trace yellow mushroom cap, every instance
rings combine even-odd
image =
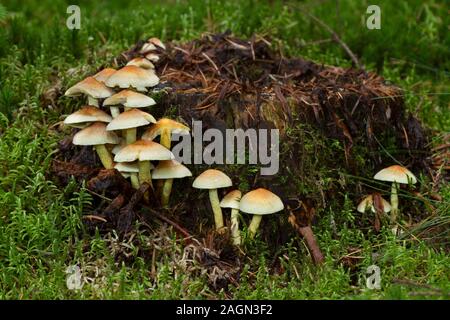
[[[110,115],[98,108],[93,106],[84,106],[68,116],[64,121],[65,124],[70,125],[83,123],[90,122],[104,122],[108,123],[113,119]]]
[[[202,173],[195,179],[193,183],[193,187],[199,189],[214,189],[223,188],[227,187],[232,186],[232,182],[230,178],[226,174],[219,170],[213,169],[208,169]]]
[[[171,151],[159,144],[152,141],[142,140],[137,141],[128,145],[122,149],[115,155],[114,160],[116,162],[130,162],[138,160],[141,161],[164,160],[169,160],[175,158]]]
[[[147,140],[153,140],[159,135],[160,135],[163,130],[170,130],[171,133],[178,134],[189,134],[190,129],[186,126],[183,124],[173,120],[165,118],[162,118],[149,128],[148,128],[142,136],[142,139]]]
[[[417,181],[417,180],[413,173],[407,169],[401,166],[397,165],[393,165],[383,169],[378,172],[374,177],[375,181],[376,180],[401,183],[402,184],[407,184],[410,182],[414,185]]]
[[[143,57],[138,57],[129,61],[126,65],[130,66],[131,65],[139,67],[145,69],[155,69],[155,67],[152,62],[151,62],[147,59]]]
[[[225,195],[225,197],[221,200],[220,205],[220,207],[225,208],[239,209],[240,205],[240,201],[242,196],[242,194],[240,190],[234,190]]]
[[[264,215],[275,213],[284,209],[284,205],[282,201],[278,196],[266,189],[262,188],[258,188],[245,194],[241,199],[240,204],[240,211],[251,214]]]
[[[150,97],[144,94],[139,93],[131,90],[125,89],[115,94],[108,98],[104,101],[103,105],[106,106],[122,105],[129,108],[141,108],[151,106],[157,103]]]
[[[146,91],[146,87],[153,87],[159,83],[159,79],[156,75],[153,70],[149,70],[137,67],[137,66],[130,65],[122,68],[117,71],[106,80],[105,84],[109,87],[115,87],[126,88],[133,87],[141,91]]]
[[[166,160],[164,161],[160,161],[156,167],[152,174],[152,179],[174,179],[187,177],[192,175],[191,171],[187,167],[175,160]]]
[[[93,77],[87,77],[87,78],[79,82],[73,86],[68,89],[65,93],[65,95],[70,97],[79,95],[84,94],[96,99],[106,98],[112,95],[113,91],[102,83],[98,81]]]
[[[374,214],[376,211],[374,205],[373,197],[372,195],[368,195],[358,204],[357,209],[358,212],[363,213],[365,212],[368,207]],[[387,213],[391,211],[391,206],[388,201],[381,197],[382,202],[383,206],[383,210],[386,214]]]
[[[114,132],[110,132],[106,130],[106,124],[101,122],[96,122],[76,133],[73,138],[73,144],[78,145],[95,145],[112,144],[116,144],[119,142],[119,138],[117,136]]]
[[[112,68],[106,68],[97,73],[93,76],[96,80],[100,82],[105,83],[105,82],[110,76],[116,72],[116,70]]]
[[[147,125],[150,123],[155,123],[156,121],[152,115],[148,113],[142,111],[138,109],[131,109],[131,110],[121,113],[108,124],[107,129],[108,131],[119,130],[134,128]]]

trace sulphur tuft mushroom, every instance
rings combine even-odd
[[[161,203],[163,207],[168,205],[173,183],[173,179],[177,179],[192,176],[191,171],[186,167],[180,163],[175,160],[168,160],[164,161],[160,161],[159,163],[153,171],[152,175],[153,179],[166,179],[161,193]]]
[[[282,201],[278,196],[266,189],[262,188],[258,188],[245,194],[241,199],[240,204],[240,211],[254,215],[253,216],[251,222],[248,229],[250,238],[254,238],[259,227],[263,215],[272,214],[284,210],[284,205]]]
[[[145,58],[154,63],[158,62],[160,59],[158,55],[154,53],[151,52],[147,54],[146,53]]]
[[[145,69],[151,69],[151,70],[155,69],[155,67],[152,62],[147,59],[143,57],[138,57],[129,61],[126,65],[129,66],[136,66]]]
[[[125,112],[131,108],[142,108],[151,106],[157,104],[152,98],[140,93],[130,90],[126,89],[119,92],[111,96],[104,101],[103,105],[110,107],[113,118],[116,118],[120,113],[118,105],[123,105],[125,108]]]
[[[133,65],[128,65],[118,70],[107,79],[105,83],[107,86],[112,88],[117,87],[126,89],[132,87],[136,88],[139,91],[147,91],[146,87],[151,87],[155,86],[159,83],[159,79],[153,70],[144,69]]]
[[[358,204],[357,209],[357,211],[361,213],[365,213],[367,210],[371,210],[372,213],[376,213],[376,211],[374,203],[373,195],[369,195],[365,197],[364,197],[362,201]],[[384,198],[380,197],[381,199],[384,214],[385,213],[387,213],[391,211],[391,206],[388,201],[387,202]]]
[[[142,136],[142,139],[147,140],[153,140],[160,135],[160,143],[164,146],[169,149],[171,148],[171,142],[172,134],[189,134],[190,130],[189,128],[183,124],[168,118],[162,118],[149,128],[145,132]]]
[[[139,166],[137,162],[119,162],[114,165],[114,168],[120,172],[125,178],[130,177],[132,187],[135,189],[139,189],[139,180],[138,178]],[[150,169],[153,171],[154,167],[151,163]]]
[[[88,124],[94,122],[103,122],[108,123],[113,119],[110,115],[98,108],[93,106],[83,106],[83,107],[66,117],[64,124],[74,127],[79,128],[84,128]]]
[[[164,44],[160,39],[155,37],[152,37],[148,39],[147,43],[150,43],[164,50],[166,49],[165,45]]]
[[[391,193],[391,221],[395,224],[398,212],[398,184],[416,184],[417,180],[413,173],[412,173],[407,169],[401,166],[397,165],[393,165],[379,171],[374,177],[375,180],[383,181],[392,182]]]
[[[100,82],[105,83],[105,82],[110,76],[116,72],[116,70],[112,68],[106,68],[102,70],[94,75],[93,78]]]
[[[231,208],[231,231],[232,241],[234,245],[239,246],[241,243],[241,239],[239,229],[239,212],[240,202],[242,194],[240,190],[234,190],[230,192],[221,200],[220,205],[221,208]]]
[[[126,143],[130,144],[136,141],[137,127],[143,126],[147,125],[151,123],[155,123],[156,121],[152,115],[148,113],[141,111],[137,109],[131,109],[120,114],[109,123],[107,127],[107,131],[121,130],[125,130],[125,135]]]
[[[98,99],[102,99],[106,98],[110,96],[114,93],[111,89],[107,87],[102,83],[97,80],[93,77],[87,77],[87,78],[79,82],[70,88],[65,92],[65,96],[72,97],[81,95],[85,94],[88,98],[88,105],[99,107]]]
[[[138,160],[139,162],[139,180],[140,184],[147,183],[152,187],[151,174],[151,165],[150,161],[157,160],[170,160],[174,158],[174,155],[166,148],[155,142],[144,140],[140,140],[128,145],[119,151],[114,157],[114,161],[119,162],[132,162]]]
[[[216,230],[221,230],[224,226],[223,217],[218,196],[217,189],[222,188],[228,187],[232,186],[232,182],[230,178],[224,173],[218,170],[214,169],[208,169],[202,173],[195,179],[193,183],[193,187],[199,189],[209,189],[209,196],[211,205],[214,215],[215,224]]]
[[[114,165],[111,155],[105,145],[108,144],[115,144],[119,143],[119,139],[115,133],[106,130],[106,124],[101,122],[96,122],[76,133],[73,138],[73,144],[78,145],[90,146],[94,146],[95,149],[103,165],[107,169],[112,169]]]

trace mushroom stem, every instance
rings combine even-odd
[[[111,106],[110,109],[112,117],[115,118],[120,115],[120,111],[119,107],[115,106]]]
[[[137,129],[135,128],[125,129],[125,137],[127,145],[134,143],[136,140],[137,133]]]
[[[97,99],[90,96],[88,96],[88,105],[93,105],[91,106],[99,107],[99,104]]]
[[[151,188],[153,188],[152,184],[151,175],[151,170],[150,161],[146,160],[147,161],[140,161],[139,164],[139,182],[140,184],[147,183],[149,184]],[[147,202],[149,199],[149,195],[148,190],[144,195],[144,198]]]
[[[162,129],[160,140],[161,145],[165,147],[170,150],[171,146],[171,134],[170,130],[166,129],[164,129],[163,131]]]
[[[138,176],[136,172],[133,172],[130,174],[131,184],[134,189],[139,189],[139,185],[140,187]]]
[[[163,188],[161,194],[161,202],[162,206],[166,206],[168,205],[171,192],[173,183],[173,179],[168,179],[164,181],[164,183]]]
[[[224,225],[222,212],[218,196],[217,189],[210,189],[209,192],[209,196],[212,208],[214,215],[216,230],[222,229]]]
[[[233,245],[238,246],[241,244],[241,241],[239,229],[239,210],[237,209],[231,209],[231,232]]]
[[[260,224],[262,219],[262,215],[253,215],[253,217],[250,224],[248,228],[250,238],[253,239],[255,236]]]
[[[398,212],[398,186],[397,182],[393,182],[392,184],[391,191],[391,199],[390,197],[391,203],[391,222],[395,224]]]
[[[111,156],[105,145],[95,145],[95,149],[103,165],[106,169],[112,169],[114,165],[113,160]]]

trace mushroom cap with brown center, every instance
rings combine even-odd
[[[116,162],[130,162],[138,160],[141,161],[164,160],[170,160],[174,158],[174,156],[171,151],[156,142],[144,140],[140,140],[128,145],[122,149],[115,155],[114,160]]]
[[[155,123],[156,121],[152,115],[148,113],[142,111],[138,109],[132,109],[121,113],[108,124],[107,129],[108,131],[119,130],[134,128],[147,125],[151,123]]]
[[[151,106],[157,103],[150,97],[141,93],[136,92],[131,90],[125,89],[111,96],[104,101],[103,105],[106,106],[122,105],[129,108],[141,108]]]
[[[163,130],[170,130],[171,134],[189,134],[190,129],[183,124],[173,120],[166,118],[162,118],[149,128],[145,132],[142,136],[142,139],[147,140],[153,140],[159,135],[160,135]]]
[[[119,143],[119,139],[115,133],[106,130],[106,124],[101,122],[94,122],[94,123],[83,129],[75,134],[73,138],[73,144],[78,145],[96,145],[111,144],[115,144]]]
[[[152,174],[152,179],[175,179],[187,177],[192,175],[191,171],[187,167],[175,160],[166,160],[164,161],[160,161],[154,170]]]
[[[247,193],[241,198],[239,210],[243,212],[251,214],[261,215],[265,215],[275,213],[280,211],[284,209],[284,205],[281,199],[276,195],[270,191],[266,189],[262,188],[257,189]]]
[[[396,182],[402,184],[407,184],[410,182],[414,185],[417,181],[417,180],[413,173],[407,169],[401,166],[397,165],[393,165],[379,171],[374,177],[375,181],[376,180],[391,182]]]
[[[153,70],[149,70],[137,67],[137,66],[130,65],[122,68],[118,70],[106,80],[105,84],[109,87],[115,87],[126,88],[133,87],[139,90],[145,91],[147,87],[153,87],[159,83],[159,79],[156,75]]]
[[[104,68],[104,69],[100,71],[93,76],[96,80],[100,82],[105,83],[105,82],[110,76],[116,72],[116,70],[112,68]]]
[[[91,122],[104,122],[108,123],[112,120],[111,116],[102,110],[96,107],[92,106],[84,106],[68,116],[64,121],[65,124],[70,125],[74,125],[82,123]]]
[[[357,209],[358,212],[363,213],[365,212],[368,207],[372,212],[376,213],[374,212],[376,211],[374,206],[373,195],[368,195],[358,204]],[[383,210],[386,214],[387,213],[391,211],[391,206],[388,201],[381,197],[381,199],[383,206]]]
[[[147,59],[143,57],[138,57],[129,61],[126,65],[129,66],[136,66],[145,69],[155,69],[155,67],[152,62],[151,62]]]
[[[90,96],[93,98],[98,99],[106,98],[110,96],[114,93],[110,88],[106,87],[103,83],[98,81],[93,77],[87,77],[87,78],[79,82],[70,88],[65,92],[65,96],[70,96],[68,97],[77,96],[83,94]]]
[[[225,197],[221,200],[220,204],[220,207],[225,208],[239,209],[240,205],[240,201],[242,196],[242,192],[239,190],[234,190],[225,195]]]
[[[202,173],[195,179],[193,183],[193,187],[199,189],[215,189],[228,187],[232,186],[232,182],[230,178],[226,174],[219,170],[213,169],[208,169]]]

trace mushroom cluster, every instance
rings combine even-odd
[[[103,166],[107,169],[116,169],[126,178],[130,179],[132,187],[136,189],[143,183],[147,183],[152,187],[152,169],[156,179],[166,179],[160,196],[162,204],[167,205],[169,200],[173,179],[185,177],[192,175],[188,168],[173,160],[174,156],[170,150],[171,146],[171,132],[189,134],[189,127],[170,119],[162,119],[158,121],[145,109],[157,105],[154,99],[145,94],[150,89],[160,83],[152,62],[158,61],[158,52],[165,49],[164,45],[158,38],[150,38],[141,50],[142,56],[133,59],[120,69],[106,68],[94,75],[88,77],[69,88],[64,94],[69,97],[82,96],[87,96],[87,104],[67,117],[64,121],[66,125],[81,129],[74,135],[72,143],[76,145],[93,146],[97,153]],[[160,143],[153,141],[160,134]],[[151,162],[160,161],[156,168]],[[148,200],[148,194],[143,196]]]

